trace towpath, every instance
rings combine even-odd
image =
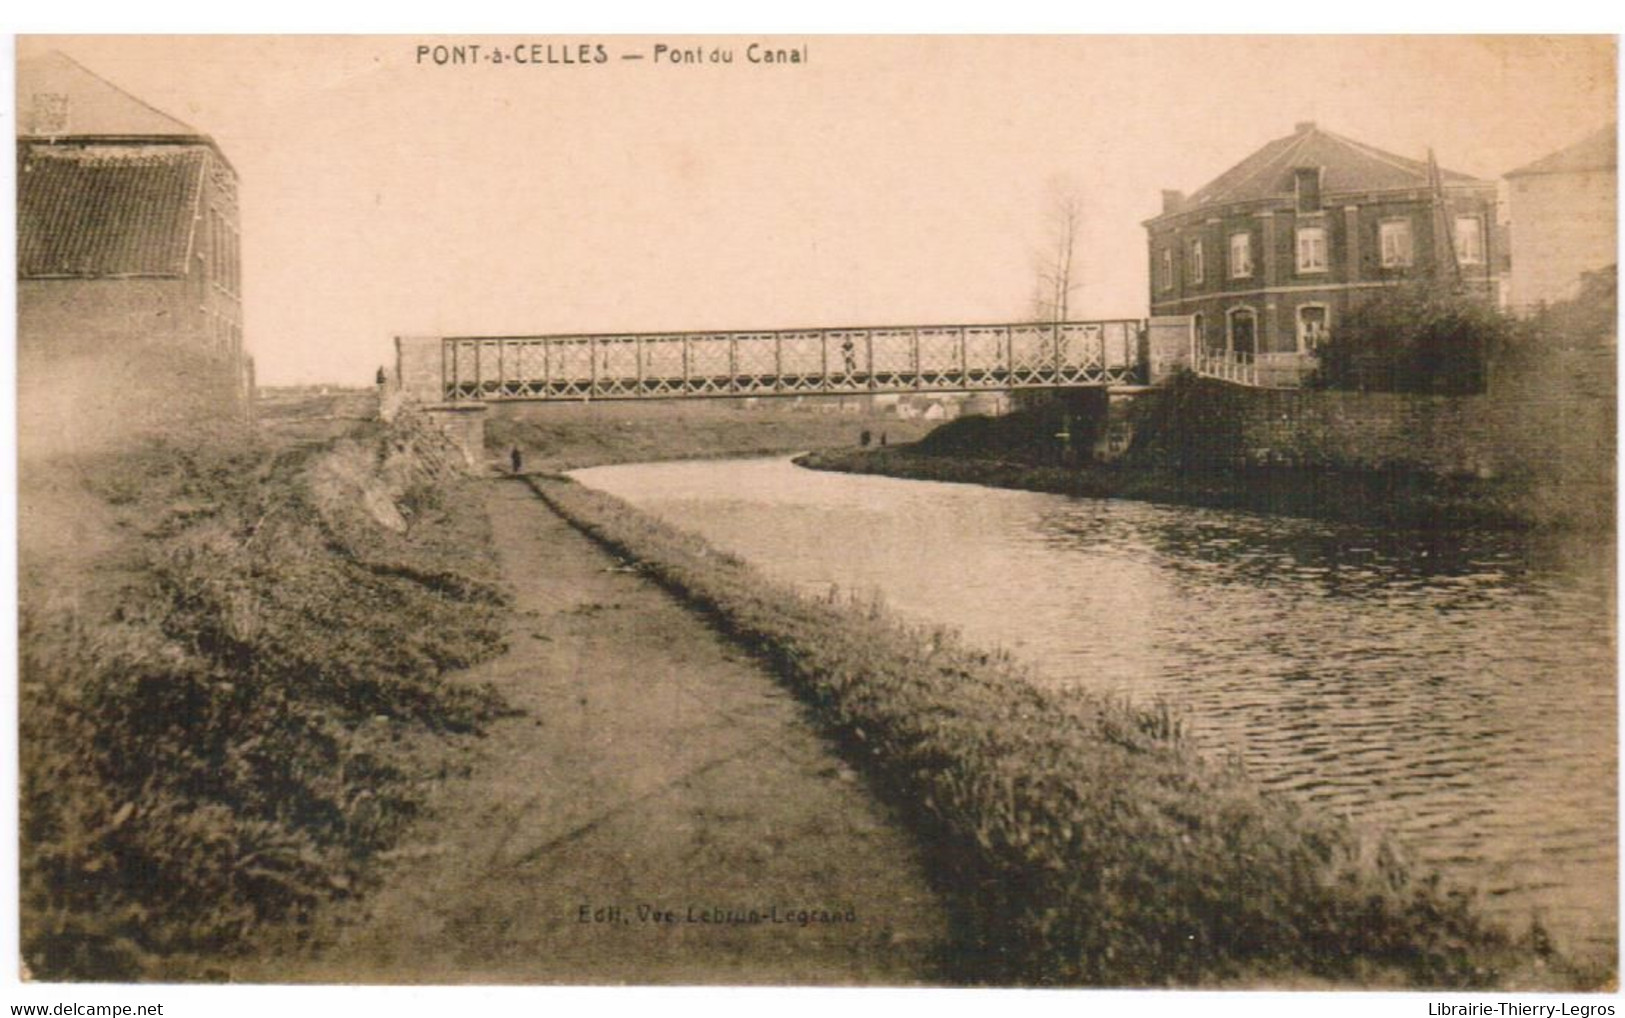
[[[467,771],[438,785],[427,818],[414,826],[381,886],[350,912],[318,959],[234,976],[296,982],[917,984],[943,981],[937,962],[947,935],[946,909],[926,882],[915,845],[813,728],[802,707],[770,676],[668,595],[575,531],[515,480],[483,483],[505,577],[516,598],[509,652],[465,674],[469,681],[492,681],[525,715],[496,722],[469,755]],[[780,922],[705,922],[703,918],[776,910]]]

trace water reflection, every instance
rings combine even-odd
[[[1363,823],[1395,830],[1420,858],[1485,891],[1491,910],[1520,925],[1536,915],[1575,951],[1612,954],[1616,922],[1616,729],[1612,541],[1491,533],[1446,534],[1399,531],[1241,512],[1094,500],[801,471],[781,460],[609,467],[578,474],[584,482],[615,492],[801,586],[879,592],[891,606],[916,618],[959,626],[971,641],[1013,649],[1051,685],[1167,699],[1185,707],[1188,726],[1207,751],[1240,757],[1258,780]]]

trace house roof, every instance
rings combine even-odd
[[[1428,164],[1424,161],[1406,158],[1319,128],[1313,122],[1300,123],[1293,134],[1273,140],[1193,194],[1183,203],[1181,211],[1207,206],[1277,198],[1293,195],[1295,184],[1293,170],[1297,167],[1320,167],[1322,193],[1370,192],[1429,186]],[[1445,183],[1484,183],[1468,175],[1441,169],[1440,178]]]
[[[114,136],[202,138],[200,131],[158,110],[107,81],[60,53],[54,51],[19,61],[16,70],[17,123],[21,137],[53,137]]]
[[[185,275],[195,210],[203,178],[205,150],[198,147],[123,144],[58,146],[41,143],[27,145],[18,176],[18,272],[20,278]]]
[[[1506,174],[1508,178],[1521,176],[1617,169],[1617,134],[1614,126],[1607,126],[1596,131],[1575,143]]]

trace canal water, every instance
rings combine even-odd
[[[1519,929],[1536,917],[1569,952],[1612,959],[1617,937],[1617,738],[1612,541],[1594,536],[1546,537],[1474,532],[1440,535],[1233,511],[1069,497],[803,470],[781,458],[604,467],[576,472],[581,483],[611,492],[811,593],[877,597],[906,618],[958,627],[970,642],[1012,651],[1047,685],[1169,701],[1206,753],[1239,757],[1258,780],[1364,825],[1392,831],[1414,857],[1478,891],[1486,911]]]

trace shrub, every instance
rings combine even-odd
[[[1596,346],[1616,341],[1618,322],[1618,279],[1617,264],[1583,274],[1577,294],[1571,299],[1543,305],[1536,309],[1531,321],[1531,331],[1538,336],[1540,346]]]
[[[1319,364],[1310,382],[1320,387],[1364,391],[1461,394],[1484,392],[1488,361],[1516,339],[1517,323],[1485,301],[1425,283],[1408,283],[1385,288],[1355,304],[1333,328],[1319,355]]]
[[[1103,399],[1079,394],[1057,397],[1054,393],[1044,392],[1028,399],[1026,408],[998,417],[968,416],[940,425],[913,445],[913,451],[926,456],[995,458],[1035,464],[1053,464],[1061,460],[1062,445],[1057,436],[1064,431],[1069,433],[1071,450],[1085,454],[1096,440],[1105,416]]]

